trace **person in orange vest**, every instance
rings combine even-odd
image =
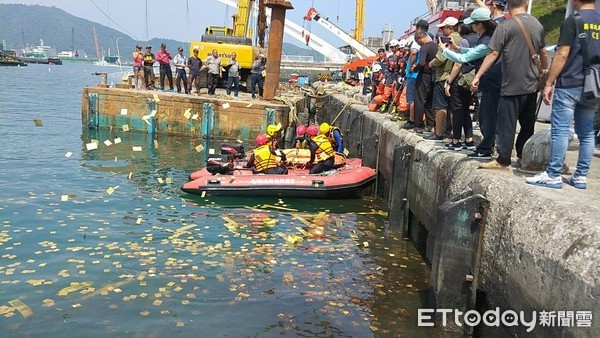
[[[311,169],[309,173],[311,174],[315,174],[334,169],[335,159],[335,151],[329,139],[324,134],[319,134],[319,129],[316,125],[312,125],[307,128],[307,132],[310,138],[309,142],[309,146],[311,153],[311,155],[309,163],[316,163]]]
[[[379,107],[377,103],[381,101],[381,97],[375,100],[376,97],[380,97],[383,95],[385,87],[384,76],[381,65],[379,64],[375,64],[372,69],[373,73],[372,81],[373,89],[371,102],[369,105],[369,111],[376,111]]]
[[[405,40],[400,40],[399,44],[398,55],[403,63],[401,64],[402,68],[400,69],[399,74],[398,80],[394,89],[392,96],[393,98],[391,114],[396,116],[398,111],[398,110],[403,111],[407,109],[406,104],[401,108],[401,97],[403,93],[405,85],[405,76],[406,60],[408,59],[410,51],[410,47],[409,43]]]
[[[262,173],[267,174],[273,174],[284,175],[288,173],[287,167],[283,164],[286,160],[286,155],[282,152],[278,153],[270,146],[268,137],[263,134],[256,136],[256,142],[258,147],[254,149],[253,153],[245,166],[248,168],[252,168],[254,174],[258,174]],[[280,157],[282,163],[279,164],[278,157]]]
[[[374,107],[380,107],[379,112],[387,112],[387,106],[390,102],[390,98],[395,87],[398,83],[398,79],[400,79],[404,71],[405,59],[401,57],[400,44],[397,39],[392,39],[389,44],[392,52],[392,55],[387,58],[386,69],[383,69],[385,77],[385,87],[383,95],[377,96],[372,100],[371,104],[375,104]]]

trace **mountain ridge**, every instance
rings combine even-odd
[[[155,37],[147,41],[141,40],[136,40],[127,34],[120,31],[86,19],[75,16],[55,6],[50,6],[15,4],[0,4],[0,39],[5,41],[5,48],[19,50],[28,46],[38,46],[41,38],[45,45],[54,47],[57,52],[72,50],[73,40],[72,36],[74,35],[74,48],[81,55],[85,52],[89,58],[96,56],[92,26],[96,28],[100,50],[107,56],[109,48],[111,55],[117,55],[117,38],[119,45],[119,52],[124,55],[130,55],[136,44],[145,45],[152,45],[157,51],[160,43],[165,43],[170,50],[174,51],[180,46],[189,51],[190,42],[180,41],[173,39]],[[283,50],[284,54],[295,55],[312,55],[315,60],[324,60],[323,56],[315,51],[302,48],[290,43],[284,43]],[[200,30],[198,34],[199,40],[202,32]]]

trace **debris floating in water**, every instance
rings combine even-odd
[[[34,123],[36,127],[43,127],[43,124],[41,119],[33,119]]]

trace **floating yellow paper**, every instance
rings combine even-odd
[[[118,144],[121,143],[121,139],[118,137],[113,140],[114,144]]]
[[[348,150],[344,148],[343,153],[345,156],[348,156],[349,152]]]
[[[157,140],[153,140],[154,148],[157,149],[158,149],[158,144]]]
[[[33,119],[34,123],[36,127],[43,127],[43,124],[41,119]]]
[[[69,195],[61,195],[61,201],[68,201]]]
[[[65,157],[69,158],[74,154],[72,152],[68,151],[67,151],[65,155]]]
[[[97,144],[94,142],[90,142],[92,143],[88,143],[86,144],[86,148],[89,152],[89,150],[93,150],[98,149]]]
[[[185,114],[183,114],[185,118],[189,120],[191,116],[191,112],[189,111],[192,109],[188,109],[183,113]]]
[[[196,145],[195,150],[198,152],[202,152],[200,151],[204,150],[204,148],[202,144],[201,144],[197,146]]]
[[[140,152],[144,149],[140,146],[133,146],[132,149],[135,152]]]
[[[209,154],[211,155],[215,154],[215,150],[211,148],[209,150]]]
[[[123,132],[127,132],[129,131],[129,127],[126,123],[125,125],[122,125],[122,130]]]
[[[131,179],[132,178],[133,172],[130,172],[128,176],[128,179]]]
[[[137,218],[136,223],[137,225],[138,223],[138,225],[142,223],[143,219],[141,218]]]
[[[172,182],[172,180],[169,176],[168,178],[167,176],[166,181],[167,184],[171,184]]]
[[[192,120],[197,120],[199,116],[198,114],[194,114],[193,116],[192,114]]]
[[[9,304],[16,309],[22,314],[24,318],[26,318],[30,317],[33,313],[31,309],[24,303],[20,300],[19,299],[15,299],[15,300],[8,301]]]
[[[161,184],[165,183],[164,182],[164,180],[163,179],[159,177],[158,179],[157,177],[157,181]]]
[[[122,108],[121,111],[121,113],[119,114],[123,115],[127,115],[127,111],[129,111],[125,108]]]
[[[110,140],[106,140],[103,142],[107,147],[113,144]]]
[[[205,197],[206,193],[206,191],[202,191],[201,196],[203,199]]]
[[[239,143],[243,143],[243,141],[239,139],[237,139],[236,142]]]
[[[369,243],[365,241],[364,243],[363,241],[363,245],[365,248],[369,247]]]
[[[114,188],[110,187],[106,190],[106,192],[107,194],[112,195],[112,194],[115,190]]]

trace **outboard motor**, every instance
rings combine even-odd
[[[244,145],[229,145],[225,144],[221,146],[221,155],[231,155],[232,158],[237,159],[243,159],[245,155]]]
[[[245,151],[243,145],[221,145],[221,155],[214,155],[208,158],[206,167],[209,172],[214,175],[217,174],[228,175],[233,173],[233,161],[237,159],[244,159],[245,155]]]

